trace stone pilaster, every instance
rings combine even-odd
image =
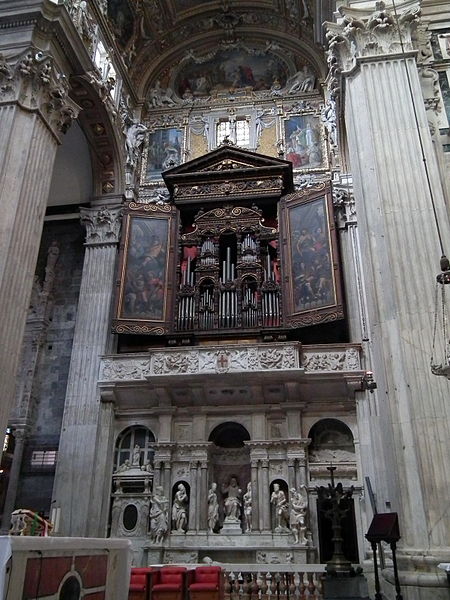
[[[1,49],[0,56],[0,200],[2,208],[2,218],[0,228],[0,309],[2,316],[2,349],[0,355],[0,395],[2,399],[0,410],[0,432],[5,430],[14,397],[14,381],[18,366],[26,316],[31,294],[33,279],[56,151],[61,134],[65,132],[78,113],[78,108],[68,97],[68,86],[66,78],[50,55],[30,45],[27,50]]]
[[[432,345],[435,272],[439,270],[440,249],[422,154],[423,148],[444,243],[450,239],[448,220],[424,104],[422,99],[413,41],[419,16],[413,9],[399,15],[398,22],[379,2],[377,12],[367,16],[348,10],[339,24],[328,24],[330,49],[329,62],[337,83],[340,77],[345,93],[345,116],[361,245],[361,262],[366,281],[372,366],[378,387],[374,418],[383,438],[384,464],[390,466],[378,478],[385,478],[387,491],[375,489],[380,501],[379,510],[386,509],[385,501],[389,501],[393,510],[399,512],[403,546],[432,554],[450,546],[450,532],[446,524],[445,513],[450,490],[448,462],[440,441],[450,439],[448,383],[432,375],[429,366]],[[383,461],[376,448],[372,448],[372,455],[376,453],[382,469]],[[399,38],[400,28],[403,50]]]
[[[91,497],[94,476],[97,466],[96,449],[100,410],[100,396],[97,385],[100,357],[105,351],[109,335],[111,302],[114,288],[113,284],[122,209],[118,204],[108,207],[81,209],[81,218],[86,227],[86,247],[71,362],[69,372],[53,496],[54,506],[61,508],[61,524],[60,531],[62,535],[82,536],[89,535],[90,513],[94,514],[101,507],[101,499]]]

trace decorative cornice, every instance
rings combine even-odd
[[[110,245],[114,245],[118,243],[123,209],[119,204],[114,206],[105,206],[98,208],[80,208],[81,221],[86,228],[86,246]]]
[[[80,109],[76,103],[68,97],[69,85],[65,75],[58,69],[53,58],[49,55],[31,46],[27,51],[16,54],[12,51],[8,53],[0,53],[0,103],[18,103],[23,110],[39,112],[55,136],[66,133],[73,120],[77,118]]]
[[[342,6],[339,10],[343,18],[337,23],[325,22],[329,47],[328,54],[328,63],[332,77],[335,81],[330,84],[330,88],[336,88],[336,83],[339,73],[351,72],[356,67],[358,60],[376,57],[400,55],[404,52],[409,53],[414,51],[413,40],[415,31],[419,23],[420,10],[417,8],[409,9],[400,13],[398,20],[389,12],[385,8],[384,2],[376,2],[376,12],[367,17],[359,17],[353,12]]]

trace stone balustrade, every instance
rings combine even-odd
[[[229,564],[223,565],[224,573],[224,600],[277,600],[281,599],[312,600],[322,600],[323,596],[322,580],[325,573],[325,565],[315,564],[304,565],[290,564],[270,565]]]

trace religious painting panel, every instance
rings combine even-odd
[[[343,311],[336,238],[332,213],[331,193],[324,183],[312,191],[305,190],[291,194],[282,199],[280,224],[282,231],[283,280],[285,285],[283,292],[286,323],[296,327],[324,322],[343,318]]]
[[[229,50],[220,50],[206,60],[192,57],[183,64],[175,78],[174,89],[180,98],[197,97],[203,97],[231,90],[247,89],[251,91],[269,90],[275,85],[277,89],[284,87],[289,75],[289,69],[287,64],[284,60],[273,53],[261,50],[251,53],[239,48],[233,48]]]
[[[322,170],[327,168],[327,157],[324,142],[324,134],[322,125],[319,116],[314,114],[303,114],[287,117],[283,123],[283,131],[285,151],[285,158],[293,163],[293,170]]]
[[[184,128],[164,128],[150,132],[145,146],[142,164],[142,172],[141,183],[144,184],[154,182],[161,178],[161,173],[168,169],[181,164],[183,155],[185,133]]]
[[[176,209],[170,205],[140,204],[130,203],[126,211],[121,248],[117,298],[116,303],[116,316],[113,323],[113,329],[118,333],[150,333],[161,335],[169,330],[172,306],[171,294],[174,271],[175,248],[173,246],[176,233]]]

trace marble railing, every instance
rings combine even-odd
[[[361,369],[360,346],[353,344],[302,346],[298,343],[276,343],[272,344],[247,344],[153,350],[147,353],[114,355],[102,357],[99,380],[103,382],[144,380],[149,377],[173,375],[215,374],[270,371],[284,372],[303,370],[306,374],[359,372]]]
[[[322,580],[325,573],[325,565],[314,564],[308,565],[281,564],[279,565],[224,565],[224,600],[277,600],[281,599],[316,600],[322,600],[323,596]]]

